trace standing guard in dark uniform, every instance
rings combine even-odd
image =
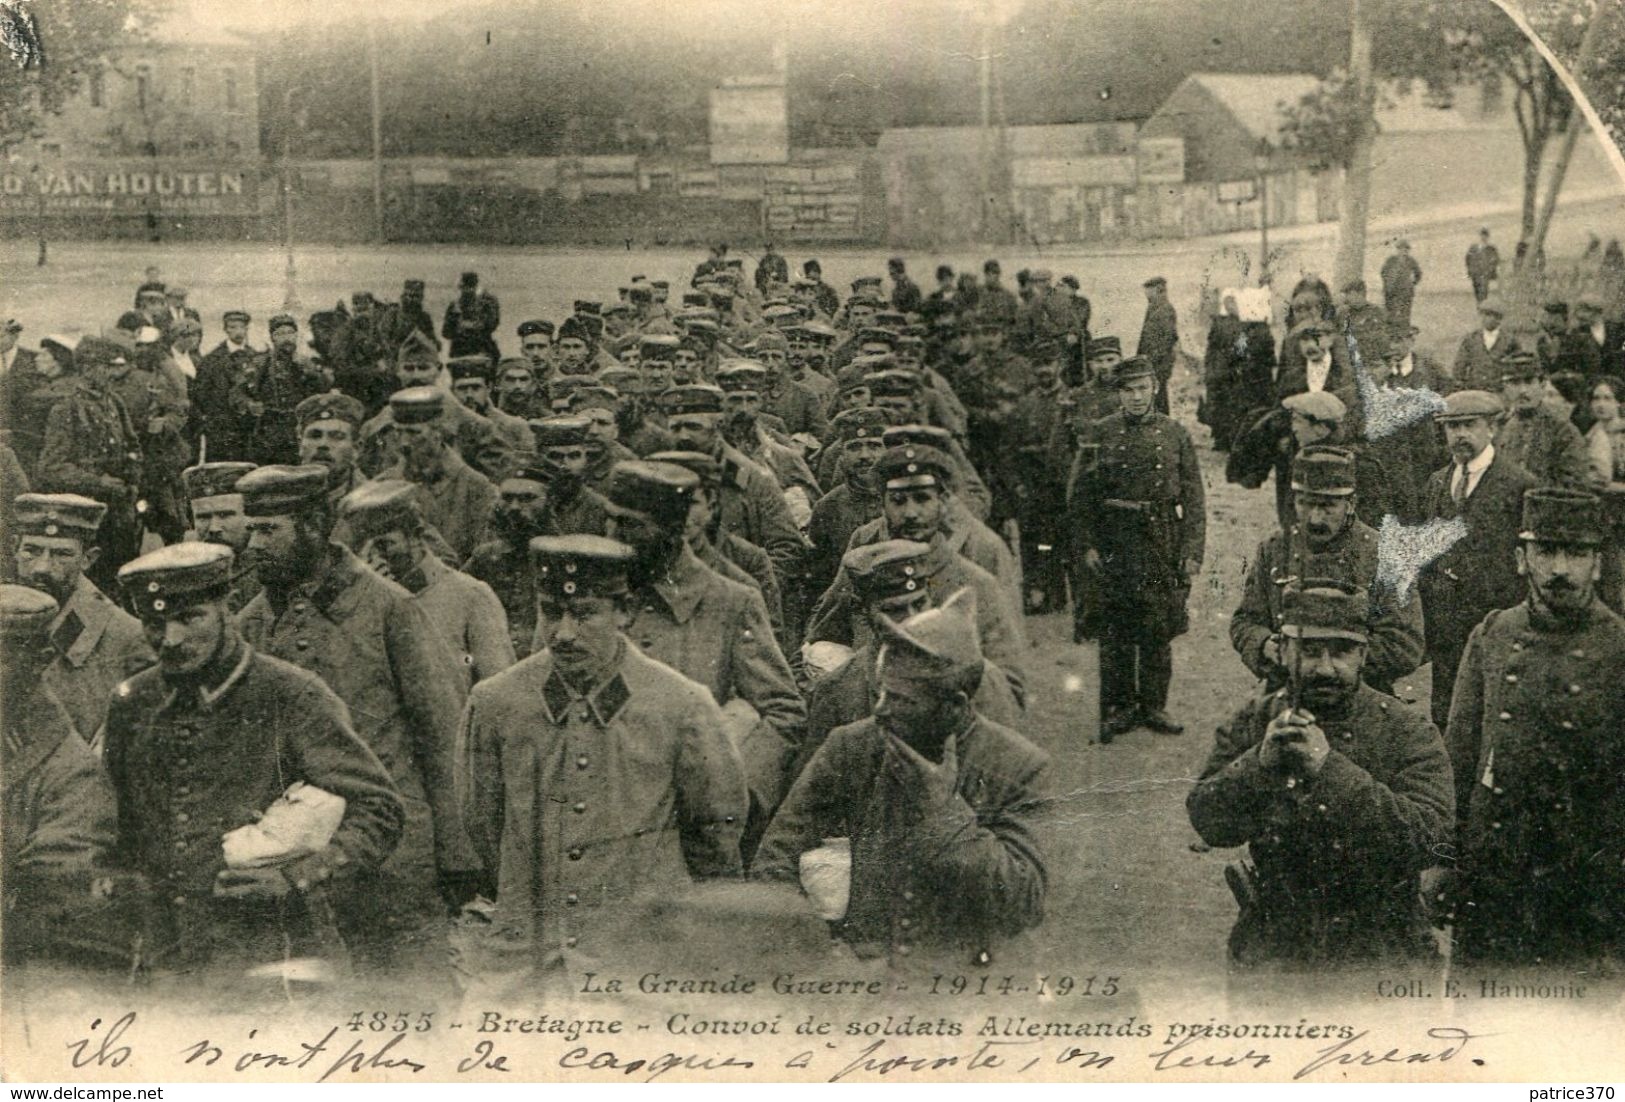
[[[1525,491],[1516,560],[1529,590],[1522,604],[1489,614],[1471,633],[1458,669],[1447,736],[1455,777],[1460,881],[1445,893],[1454,904],[1456,948],[1462,962],[1495,966],[1536,965],[1584,970],[1625,950],[1625,754],[1625,626],[1595,595],[1604,525],[1599,501],[1588,492],[1552,487]]]
[[[331,373],[310,360],[297,355],[299,325],[291,314],[279,314],[268,321],[272,347],[252,360],[239,375],[230,402],[245,430],[244,459],[259,465],[291,463],[296,458],[298,450],[296,407],[306,398],[327,391],[332,384]]]
[[[1033,349],[1034,388],[1016,403],[1009,420],[1004,441],[1005,463],[1014,467],[1017,492],[1025,610],[1030,615],[1064,610],[1067,606],[1065,527],[1065,470],[1051,462],[1050,443],[1061,427],[1067,410],[1060,402],[1063,394],[1060,379],[1064,350],[1060,344],[1044,344]]]
[[[1099,458],[1094,466],[1081,470],[1069,504],[1085,566],[1099,578],[1102,619],[1100,658],[1101,742],[1107,742],[1140,723],[1159,733],[1178,734],[1184,729],[1164,711],[1172,675],[1171,640],[1188,629],[1187,599],[1205,550],[1205,504],[1203,484],[1192,442],[1185,428],[1153,409],[1159,378],[1151,362],[1136,356],[1115,369],[1123,410],[1095,423],[1083,444],[1095,446]]]
[[[199,362],[196,379],[192,382],[191,395],[196,435],[206,438],[205,458],[212,460],[239,460],[246,446],[244,425],[232,402],[233,393],[246,368],[261,353],[248,344],[248,332],[251,316],[246,310],[232,309],[222,315],[224,339]]]
[[[234,556],[218,545],[187,541],[127,563],[119,579],[159,656],[159,664],[122,685],[109,712],[105,760],[118,800],[118,826],[112,865],[143,874],[151,888],[145,916],[144,957],[158,965],[185,968],[187,983],[197,983],[196,965],[242,969],[289,964],[304,956],[339,962],[345,957],[329,893],[378,866],[394,849],[402,828],[402,804],[383,765],[352,730],[344,705],[316,676],[260,653],[242,639],[227,606]],[[304,784],[343,799],[342,817],[328,841],[313,852],[267,866],[236,860],[238,831],[249,831],[282,796]]]
[[[476,272],[464,272],[460,280],[458,297],[447,306],[441,335],[449,342],[449,357],[454,358],[475,354],[485,354],[493,363],[501,357],[493,334],[500,325],[500,307],[495,295],[479,289],[479,278]]]
[[[1168,389],[1179,344],[1176,310],[1167,297],[1167,279],[1158,275],[1143,283],[1148,303],[1136,351],[1136,357],[1146,359],[1153,368],[1157,381],[1155,400],[1157,412],[1167,415],[1170,411]]]

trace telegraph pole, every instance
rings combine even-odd
[[[373,157],[373,240],[381,244],[384,240],[384,203],[380,83],[378,47],[375,23],[370,17],[367,22],[370,81],[372,151]]]
[[[284,310],[293,311],[299,308],[293,226],[292,170],[291,162],[292,136],[295,122],[293,108],[293,88],[290,84],[285,93],[284,100],[284,124],[281,157],[282,223],[282,234],[286,257]]]

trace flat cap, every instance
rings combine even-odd
[[[883,430],[882,439],[887,448],[904,447],[911,445],[921,445],[939,450],[946,455],[951,455],[952,435],[948,430],[927,424],[913,423],[902,425],[890,426]]]
[[[890,369],[866,373],[863,378],[873,397],[911,397],[917,395],[921,389],[920,379],[911,371],[894,367]]]
[[[263,466],[242,476],[237,483],[235,491],[244,495],[243,510],[246,516],[275,516],[295,514],[326,500],[328,468],[320,464]]]
[[[861,407],[841,411],[831,422],[836,434],[836,439],[843,442],[862,439],[882,438],[889,424],[885,411],[872,407]]]
[[[1307,392],[1291,395],[1282,400],[1283,407],[1310,420],[1324,424],[1340,424],[1348,412],[1345,403],[1334,394],[1326,391]]]
[[[117,578],[128,602],[140,619],[149,619],[223,597],[229,590],[233,578],[234,555],[230,547],[198,541],[187,541],[169,545],[129,562],[119,569]]]
[[[222,323],[240,322],[247,325],[253,319],[248,311],[241,309],[232,309],[225,311],[222,315]]]
[[[702,384],[691,384],[670,388],[660,395],[660,402],[668,416],[703,413],[723,413],[723,391],[718,387]]]
[[[439,418],[445,407],[446,394],[438,388],[430,386],[419,386],[398,390],[389,396],[389,406],[393,422],[398,425],[431,423]]]
[[[1281,635],[1295,638],[1337,638],[1364,642],[1370,637],[1370,605],[1367,590],[1351,588],[1335,580],[1310,579],[1302,586],[1289,586],[1283,591]]]
[[[975,591],[967,586],[953,594],[940,606],[910,617],[899,624],[883,618],[881,624],[889,671],[920,680],[958,680],[981,671],[983,660],[979,640]]]
[[[1500,378],[1503,383],[1512,382],[1537,380],[1545,377],[1545,369],[1538,355],[1534,351],[1514,350],[1500,358]]]
[[[399,531],[414,533],[422,529],[423,521],[416,497],[416,488],[412,483],[397,479],[382,479],[364,483],[348,493],[340,502],[340,515],[347,520],[356,539],[364,541],[386,532]]]
[[[1503,299],[1493,294],[1487,296],[1479,303],[1477,308],[1479,313],[1493,313],[1499,316],[1504,316],[1506,312],[1506,305]]]
[[[634,460],[616,463],[611,470],[606,496],[610,513],[614,515],[640,517],[669,529],[680,529],[685,522],[695,491],[700,487],[700,478],[691,471],[673,464]]]
[[[912,597],[923,588],[926,578],[935,573],[930,560],[931,546],[925,543],[896,539],[861,545],[847,551],[840,561],[859,599],[871,603],[901,597]]]
[[[310,423],[326,420],[339,420],[355,426],[361,425],[366,418],[365,407],[356,399],[338,390],[333,390],[321,394],[311,395],[300,402],[295,408],[295,415],[298,426],[301,431]]]
[[[938,486],[944,489],[951,488],[954,472],[954,462],[948,455],[933,447],[911,444],[904,446],[891,448],[877,461],[875,469],[878,480],[885,489],[901,489],[919,486]]]
[[[1479,418],[1492,418],[1500,416],[1506,410],[1502,401],[1497,395],[1487,391],[1470,389],[1456,391],[1446,396],[1444,410],[1435,414],[1435,420],[1442,423]]]
[[[551,338],[555,330],[554,325],[549,321],[538,319],[523,321],[517,326],[517,335],[521,338],[537,334],[544,334]]]
[[[489,356],[482,354],[472,354],[451,358],[445,365],[453,381],[471,378],[477,378],[489,383],[494,379],[495,365]]]
[[[532,419],[528,423],[536,448],[584,446],[589,441],[591,422],[584,417],[566,416]]]
[[[703,486],[716,486],[720,478],[721,466],[717,459],[706,453],[690,451],[663,451],[653,453],[646,457],[648,462],[671,464],[685,468],[699,477]]]
[[[628,592],[627,571],[635,553],[627,544],[595,535],[577,534],[561,536],[539,536],[530,540],[529,549],[535,583],[538,589],[557,597],[618,596]]]
[[[896,333],[891,329],[876,325],[870,325],[860,328],[857,334],[857,342],[860,347],[867,344],[883,344],[889,347],[894,346],[896,339]]]
[[[747,391],[758,391],[768,383],[768,372],[765,366],[753,360],[736,359],[725,361],[719,365],[715,373],[717,385],[726,392]]]
[[[1295,493],[1334,497],[1346,497],[1355,494],[1356,485],[1354,453],[1346,449],[1322,445],[1311,445],[1300,450],[1292,459],[1290,487]]]
[[[107,505],[82,495],[27,493],[16,498],[12,505],[11,527],[16,534],[87,539],[95,536],[107,511]]]
[[[212,462],[198,465],[185,469],[181,474],[187,498],[192,501],[237,494],[237,483],[248,473],[256,468],[255,464],[244,462]]]
[[[46,593],[24,586],[12,584],[0,584],[0,641],[29,641],[41,638],[58,613],[59,607],[57,601]]]
[[[1596,547],[1604,542],[1605,520],[1600,499],[1590,492],[1554,486],[1529,488],[1523,494],[1520,540],[1544,542],[1575,546]]]
[[[1091,339],[1086,346],[1086,359],[1091,360],[1104,357],[1108,355],[1122,357],[1122,351],[1120,339],[1114,336],[1106,336]]]
[[[292,314],[280,313],[271,317],[268,322],[268,330],[273,332],[280,328],[292,328],[296,330],[300,327],[297,320]]]

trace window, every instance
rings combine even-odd
[[[225,80],[225,97],[227,110],[238,110],[238,81],[237,72],[233,69],[227,69],[224,74]]]
[[[88,80],[90,101],[92,107],[100,108],[105,106],[105,69],[98,65],[91,72]]]
[[[137,66],[135,77],[135,84],[137,108],[144,111],[148,108],[151,89],[151,66],[144,64]]]
[[[182,101],[185,106],[190,107],[194,104],[196,81],[196,68],[188,67],[182,70]]]

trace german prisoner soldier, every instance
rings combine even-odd
[[[330,389],[331,373],[298,353],[299,327],[295,317],[281,313],[269,320],[271,347],[251,361],[236,380],[230,403],[246,433],[243,458],[261,465],[287,463],[297,456],[297,421],[294,409],[306,398]]]
[[[1594,482],[1585,439],[1571,421],[1551,409],[1544,400],[1546,378],[1538,357],[1534,353],[1520,349],[1501,358],[1501,396],[1509,410],[1496,430],[1494,440],[1498,452],[1525,470],[1538,485],[1565,485],[1576,490],[1585,488]]]
[[[700,479],[689,470],[670,464],[635,461],[618,464],[610,488],[610,536],[630,545],[637,554],[631,566],[632,604],[626,635],[646,654],[705,686],[726,715],[732,740],[740,750],[751,795],[753,820],[763,826],[784,794],[788,767],[804,730],[806,710],[787,661],[776,642],[761,594],[751,587],[725,579],[699,562],[683,538],[692,501],[700,489]]]
[[[446,366],[452,380],[451,391],[463,408],[488,422],[492,430],[508,451],[516,453],[529,450],[532,444],[526,419],[507,413],[493,403],[493,387],[496,373],[495,362],[483,356],[469,356],[450,360]]]
[[[1169,412],[1167,389],[1172,373],[1179,344],[1177,324],[1177,313],[1167,295],[1167,282],[1164,277],[1158,276],[1147,280],[1143,285],[1147,300],[1147,306],[1136,351],[1136,357],[1145,359],[1152,367],[1158,383],[1154,399],[1156,411],[1165,415]]]
[[[1618,795],[1625,778],[1625,685],[1617,675],[1625,666],[1625,624],[1595,595],[1604,524],[1599,503],[1590,493],[1552,486],[1525,491],[1516,556],[1528,595],[1513,607],[1491,612],[1470,635],[1457,675],[1447,735],[1455,776],[1459,880],[1454,889],[1456,953],[1465,964],[1577,966],[1618,955],[1625,940],[1625,821]]]
[[[1410,326],[1411,317],[1416,289],[1422,278],[1422,270],[1412,254],[1409,242],[1403,238],[1394,243],[1395,252],[1385,259],[1380,271],[1385,309],[1393,326]]]
[[[1086,440],[1098,453],[1098,461],[1074,485],[1070,505],[1084,565],[1099,579],[1102,627],[1100,644],[1101,740],[1105,742],[1141,723],[1157,733],[1178,734],[1184,729],[1164,711],[1173,671],[1171,641],[1189,627],[1185,603],[1205,549],[1205,498],[1194,448],[1186,429],[1152,407],[1158,384],[1155,367],[1137,356],[1115,369],[1123,410],[1095,423]]]
[[[830,385],[819,378],[809,379],[807,371],[802,367],[798,378],[789,364],[789,343],[781,333],[769,332],[757,337],[752,353],[768,372],[763,395],[763,411],[781,418],[789,435],[804,434],[821,440],[828,430],[826,408]]]
[[[506,974],[546,973],[582,959],[614,957],[617,947],[608,932],[618,908],[645,894],[668,898],[696,880],[737,877],[741,872],[740,841],[749,806],[744,774],[717,704],[703,687],[643,653],[626,632],[632,600],[627,574],[635,554],[629,547],[600,537],[577,535],[532,540],[545,643],[535,654],[474,689],[461,721],[458,790],[475,846],[498,880],[488,968]]]
[[[432,951],[447,903],[460,906],[479,887],[479,864],[468,843],[453,789],[453,739],[466,691],[456,663],[425,614],[404,590],[368,569],[354,553],[330,539],[335,517],[327,499],[325,468],[272,466],[250,473],[238,483],[249,519],[250,553],[265,588],[237,617],[245,639],[261,652],[288,661],[319,676],[346,705],[361,740],[386,764],[406,812],[401,842],[388,862],[356,884],[355,898],[340,909],[347,936],[360,961],[376,966],[420,960]]]
[[[138,345],[135,354],[127,354],[127,367],[109,372],[109,391],[121,401],[136,431],[141,453],[141,467],[137,482],[140,499],[147,503],[141,514],[144,526],[166,542],[178,542],[186,527],[179,492],[179,474],[190,458],[191,449],[183,435],[190,418],[189,384],[172,362],[155,354],[157,346]]]
[[[483,541],[497,494],[489,478],[468,465],[451,442],[451,429],[443,414],[450,398],[439,388],[423,386],[404,389],[390,396],[389,411],[399,456],[396,465],[380,473],[379,477],[409,481],[416,487],[418,505],[425,521],[440,533],[458,560],[464,560]]]
[[[54,954],[63,949],[62,926],[75,927],[92,902],[92,885],[112,844],[116,811],[112,789],[93,751],[80,736],[71,717],[41,676],[43,664],[50,659],[49,631],[60,610],[49,594],[22,586],[0,584],[0,682],[6,703],[0,751],[0,885],[3,894],[4,959],[8,962]]]
[[[334,390],[307,398],[295,410],[298,433],[298,458],[301,465],[319,464],[327,469],[327,499],[335,508],[341,499],[367,479],[359,467],[359,436],[365,413],[364,406],[354,398]]]
[[[973,702],[986,668],[975,637],[974,595],[964,592],[899,624],[880,618],[879,697],[872,716],[834,730],[810,760],[769,828],[752,870],[756,878],[796,882],[803,856],[829,838],[850,839],[850,892],[845,912],[835,920],[835,933],[862,958],[884,957],[900,962],[917,951],[986,965],[1009,940],[1043,920],[1047,877],[1040,832],[1049,758],[1022,736],[976,712]]]
[[[237,383],[260,352],[248,344],[248,331],[252,316],[246,311],[233,308],[222,315],[223,338],[199,363],[191,394],[200,450],[205,458],[224,461],[242,459],[246,453],[245,427],[231,399]]]
[[[722,530],[720,523],[720,466],[713,457],[695,452],[666,451],[653,453],[647,457],[649,462],[668,463],[687,469],[699,477],[700,483],[691,501],[685,529],[685,541],[700,562],[725,578],[748,585],[760,592],[781,649],[786,655],[791,653],[792,642],[785,633],[783,587],[766,552],[733,533]]]
[[[1454,808],[1449,759],[1438,731],[1425,716],[1362,682],[1370,616],[1365,591],[1334,588],[1315,578],[1285,591],[1282,616],[1289,684],[1249,702],[1217,730],[1213,750],[1186,802],[1190,820],[1205,843],[1217,847],[1248,846],[1250,860],[1225,869],[1241,910],[1229,939],[1229,958],[1237,968],[1271,965],[1291,968],[1401,959],[1425,961],[1438,954],[1420,906],[1420,876],[1451,836]]]
[[[50,595],[58,607],[45,638],[51,657],[41,672],[41,680],[64,706],[82,740],[92,742],[101,729],[113,690],[127,677],[152,663],[153,655],[136,620],[105,595],[87,576],[102,552],[94,545],[99,525],[104,522],[106,507],[95,500],[67,494],[24,494],[12,504],[10,521],[15,538],[15,578],[23,585]]]
[[[500,306],[495,296],[479,287],[478,273],[464,272],[460,277],[458,295],[447,307],[440,336],[449,342],[448,355],[453,358],[477,354],[486,355],[493,363],[501,356],[493,335],[500,324]]]
[[[236,557],[237,569],[232,580],[228,603],[233,614],[239,611],[261,590],[257,572],[243,566],[248,543],[247,519],[243,510],[243,497],[236,489],[236,484],[245,474],[255,469],[254,464],[233,462],[211,462],[189,468],[183,472],[182,479],[190,509],[193,539],[230,548]]]
[[[553,469],[525,463],[499,484],[488,539],[480,544],[461,567],[463,572],[489,586],[501,604],[508,627],[510,641],[518,659],[529,655],[535,631],[535,594],[529,559],[528,542],[548,527],[545,512]],[[591,534],[602,534],[602,525]]]
[[[543,416],[552,411],[546,400],[545,384],[538,385],[537,378],[541,371],[524,358],[506,358],[498,364],[495,404],[505,412],[528,420],[538,416]]]
[[[887,450],[882,438],[888,424],[885,413],[870,407],[845,411],[835,418],[835,441],[828,446],[839,455],[835,471],[841,481],[815,503],[806,533],[811,546],[806,558],[804,582],[807,593],[815,599],[833,582],[854,530],[882,515],[882,494],[874,478],[875,463]]]
[[[889,449],[876,464],[874,477],[883,497],[880,523],[863,526],[854,533],[848,549],[898,538],[929,545],[932,563],[925,581],[938,605],[959,588],[971,588],[976,594],[976,622],[982,653],[1003,671],[1017,700],[1025,702],[1024,666],[1027,646],[1023,623],[1009,587],[964,552],[947,527],[952,503],[952,460],[936,448],[913,444]],[[869,624],[854,596],[851,582],[842,570],[821,597],[810,618],[805,641],[861,646],[868,641]]]
[[[1416,670],[1424,660],[1423,620],[1419,600],[1413,592],[1402,596],[1379,573],[1378,533],[1355,518],[1356,481],[1354,456],[1345,449],[1316,445],[1301,450],[1293,459],[1291,482],[1296,522],[1261,542],[1249,568],[1242,600],[1230,619],[1230,641],[1250,671],[1264,680],[1268,692],[1286,684],[1285,637],[1281,632],[1285,591],[1306,578],[1340,579],[1370,594],[1371,620],[1362,675],[1367,684],[1392,696],[1394,680]]]
[[[385,308],[379,322],[377,331],[382,349],[397,350],[415,333],[420,334],[432,343],[436,342],[435,328],[432,318],[424,308],[425,284],[424,279],[405,279],[398,303]]]
[[[124,566],[119,579],[159,657],[158,665],[129,680],[114,698],[108,720],[105,760],[119,806],[112,866],[144,875],[149,888],[144,914],[143,953],[153,965],[183,970],[192,982],[197,965],[245,968],[308,956],[343,961],[344,948],[334,922],[334,895],[386,859],[400,836],[403,808],[381,761],[353,732],[344,705],[318,678],[245,643],[227,607],[234,555],[219,545],[190,542],[164,548]],[[237,857],[236,833],[253,826],[289,789],[308,785],[343,800],[342,818],[328,840],[313,852],[269,865],[252,865]]]
[[[412,483],[380,478],[353,491],[341,503],[341,515],[348,521],[361,559],[382,576],[408,591],[461,665],[470,683],[481,681],[512,665],[515,658],[502,605],[488,585],[446,564],[430,549]]]
[[[1429,479],[1427,508],[1429,519],[1462,518],[1467,533],[1423,568],[1417,580],[1423,608],[1428,656],[1432,664],[1432,714],[1436,724],[1447,721],[1457,668],[1469,634],[1489,612],[1517,604],[1523,593],[1514,558],[1524,491],[1535,485],[1526,471],[1498,452],[1492,440],[1495,424],[1505,411],[1500,399],[1490,392],[1469,389],[1451,393],[1436,420],[1443,426],[1451,461]]]
[[[80,387],[80,379],[75,370],[77,342],[66,336],[48,336],[40,340],[38,349],[10,348],[11,362],[0,376],[0,426],[6,430],[6,439],[27,477],[36,478],[50,411],[57,402]],[[0,325],[0,353],[8,341],[14,342],[22,327],[13,320]]]
[[[121,348],[109,341],[87,337],[75,351],[79,383],[52,407],[47,417],[43,445],[33,480],[36,490],[77,494],[100,501],[107,509],[96,537],[100,554],[90,566],[92,581],[111,590],[118,566],[140,554],[141,528],[138,504],[143,457],[140,436],[122,403],[110,391],[111,376],[129,367]]]
[[[1497,247],[1491,242],[1489,229],[1485,226],[1479,230],[1479,239],[1466,252],[1466,269],[1472,288],[1475,301],[1482,303],[1490,294],[1498,279],[1500,258]]]
[[[808,726],[793,774],[797,775],[834,729],[870,717],[877,699],[876,656],[886,635],[877,616],[900,622],[934,606],[928,581],[940,566],[929,545],[905,540],[890,540],[851,549],[841,561],[869,630],[863,643],[852,649],[843,664],[813,682],[808,691]],[[1023,711],[1002,672],[984,657],[984,675],[971,700],[976,711],[990,720],[1009,726],[1017,724]]]
[[[1495,390],[1500,386],[1501,362],[1508,355],[1521,349],[1518,339],[1502,326],[1506,308],[1500,297],[1492,296],[1481,299],[1478,305],[1480,327],[1468,333],[1461,340],[1450,372],[1454,386],[1464,389]]]
[[[700,452],[717,458],[721,468],[721,527],[768,551],[779,578],[798,578],[806,544],[772,475],[724,440],[719,426],[723,416],[723,394],[719,388],[701,384],[673,387],[662,397],[675,450]]]
[[[1050,443],[1061,427],[1066,411],[1061,404],[1062,391],[1060,379],[1062,350],[1058,344],[1034,349],[1034,389],[1016,403],[1006,433],[1007,462],[1015,464],[1023,577],[1025,581],[1024,606],[1028,614],[1040,614],[1064,610],[1067,606],[1064,525],[1066,471],[1051,462]]]
[[[907,274],[905,261],[899,257],[894,257],[887,261],[888,274],[893,284],[890,300],[893,309],[904,314],[920,312],[923,297],[919,287]]]

